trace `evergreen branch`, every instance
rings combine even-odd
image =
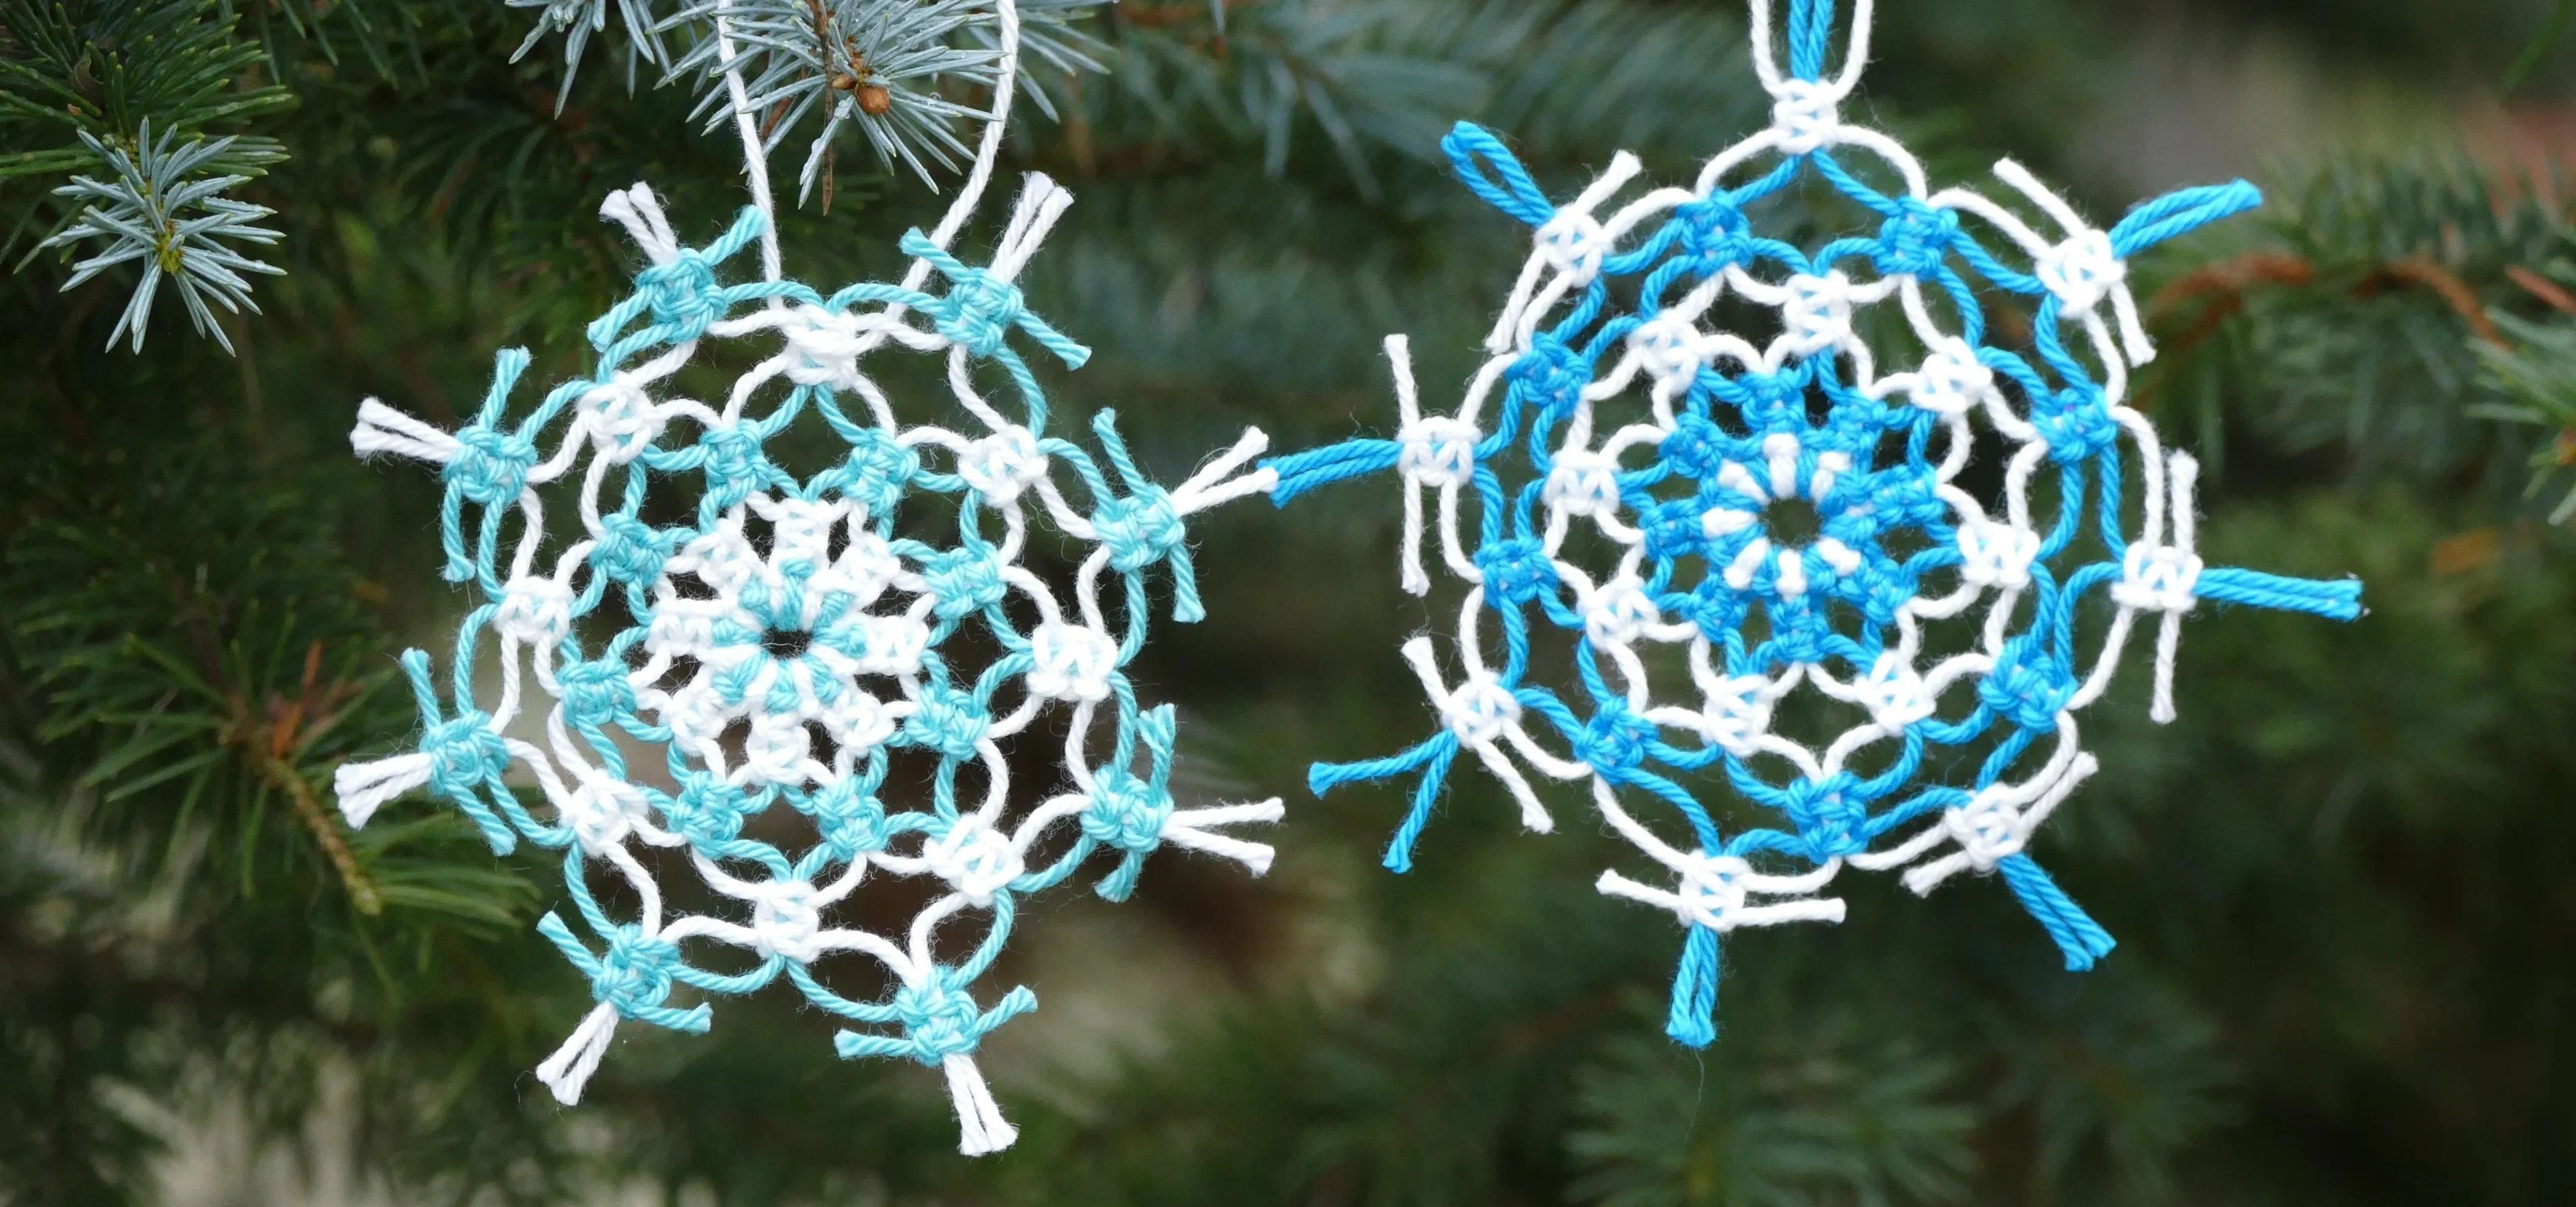
[[[148,0],[144,3],[97,0],[46,5],[36,0],[0,0],[0,23],[9,37],[0,47],[0,125],[52,126],[57,137],[73,135],[116,136],[155,120],[165,129],[201,134],[284,109],[294,103],[291,92],[275,84],[245,89],[239,82],[263,56],[255,44],[234,40],[232,19],[217,0]]]
[[[369,687],[345,680],[319,681],[324,647],[318,638],[308,648],[299,694],[291,700],[272,696],[264,715],[255,715],[244,696],[230,696],[225,733],[267,783],[287,794],[297,813],[338,874],[356,909],[363,915],[380,915],[384,905],[380,890],[350,848],[341,820],[322,800],[311,778],[293,758],[347,715],[348,707]]]
[[[132,148],[112,147],[83,130],[80,139],[109,164],[116,177],[107,183],[79,175],[56,193],[92,201],[76,221],[38,245],[52,248],[92,238],[107,238],[108,247],[76,265],[61,289],[72,290],[110,267],[140,260],[143,274],[107,343],[111,347],[130,331],[132,352],[140,353],[159,284],[166,275],[177,287],[195,329],[231,352],[232,344],[206,302],[210,298],[232,313],[259,312],[242,272],[281,275],[283,270],[240,254],[222,240],[269,244],[282,238],[280,232],[253,224],[275,210],[222,197],[222,191],[246,181],[244,176],[203,177],[194,175],[231,147],[232,139],[201,140],[174,149],[175,129],[155,140],[147,117]]]
[[[2493,417],[2472,407],[2482,356],[2507,351],[2511,336],[2503,316],[2556,312],[2567,291],[2550,280],[2576,236],[2576,228],[2538,200],[2547,191],[2517,186],[2515,196],[2503,196],[2485,171],[2452,159],[2339,160],[2314,171],[2272,219],[2264,243],[2187,269],[2155,293],[2151,308],[2167,331],[2166,356],[2135,387],[2140,404],[2182,390],[2201,416],[2205,462],[2215,465],[2225,415],[2252,396],[2263,401],[2248,417],[2283,439],[2288,452],[2337,444],[2363,473],[2396,466],[2424,475],[2466,473],[2501,487],[2535,456],[2510,431],[2469,422]]]
[[[2506,313],[2496,313],[2492,323],[2513,338],[2509,344],[2502,338],[2472,345],[2480,366],[2479,387],[2498,400],[2475,408],[2478,414],[2507,422],[2555,430],[2549,440],[2529,455],[2532,472],[2527,494],[2536,497],[2561,473],[2576,467],[2576,321],[2539,322]],[[2571,485],[2549,513],[2549,523],[2564,523],[2576,517],[2576,485]]]

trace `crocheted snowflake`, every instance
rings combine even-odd
[[[1841,868],[1897,869],[1919,894],[1961,871],[1998,872],[2078,970],[2113,944],[2025,853],[2035,829],[2097,765],[2080,747],[2074,713],[2100,697],[2136,624],[2158,625],[2153,716],[2171,719],[2170,677],[2181,618],[2203,599],[2355,618],[2361,586],[2205,566],[2194,550],[2191,458],[2164,450],[2147,418],[2124,403],[2128,369],[2153,355],[2124,279],[2127,256],[2260,200],[2246,182],[2170,193],[2101,231],[2009,160],[1994,171],[2043,221],[1961,187],[1932,191],[1918,162],[1893,139],[1840,116],[1866,58],[1869,3],[1860,3],[1843,66],[1825,76],[1831,0],[1789,5],[1789,72],[1772,62],[1769,3],[1753,0],[1753,64],[1773,99],[1773,123],[1709,160],[1694,182],[1613,203],[1641,167],[1624,153],[1567,205],[1552,205],[1494,136],[1462,122],[1443,146],[1478,195],[1536,229],[1535,242],[1456,413],[1419,412],[1402,336],[1389,337],[1402,423],[1396,439],[1362,439],[1275,460],[1278,503],[1337,478],[1391,468],[1404,480],[1403,585],[1427,593],[1421,550],[1426,492],[1436,498],[1440,562],[1464,583],[1452,677],[1425,636],[1402,647],[1443,723],[1430,739],[1385,759],[1313,767],[1312,788],[1411,774],[1416,791],[1385,862],[1402,872],[1453,762],[1469,752],[1509,790],[1530,830],[1552,827],[1528,774],[1584,783],[1605,822],[1661,866],[1663,887],[1606,870],[1598,889],[1671,910],[1688,929],[1667,1031],[1694,1047],[1712,1040],[1719,935],[1739,927],[1842,919],[1844,903],[1819,895]],[[1767,232],[1761,220],[1797,188],[1822,184],[1863,224],[1808,251]],[[1532,680],[1533,619],[1568,634],[1577,684],[1563,692]],[[1764,824],[1723,827],[1692,781],[1716,769]],[[1985,307],[2011,298],[2028,336],[2005,347]],[[2007,451],[2000,475],[1968,473],[1978,443]]]
[[[458,631],[449,701],[443,702],[422,650],[403,655],[426,728],[417,751],[338,771],[340,803],[354,825],[392,797],[424,784],[465,811],[499,854],[522,838],[564,852],[565,885],[590,941],[550,912],[538,927],[591,982],[598,1004],[537,1075],[567,1104],[575,1101],[622,1017],[702,1033],[712,1008],[671,1002],[677,985],[709,995],[746,993],[785,977],[814,1005],[862,1025],[835,1038],[842,1056],[903,1056],[944,1069],[970,1156],[1013,1141],[971,1057],[984,1035],[1037,1003],[1023,986],[984,1006],[970,992],[1008,939],[1018,899],[1061,882],[1099,851],[1117,861],[1096,890],[1113,901],[1131,893],[1145,857],[1168,843],[1267,867],[1272,850],[1218,831],[1281,816],[1280,802],[1178,809],[1171,791],[1173,709],[1142,709],[1124,669],[1146,640],[1149,572],[1169,577],[1175,621],[1200,619],[1183,517],[1273,484],[1269,470],[1237,473],[1265,447],[1257,430],[1173,490],[1140,474],[1106,411],[1092,425],[1108,465],[1048,431],[1046,399],[1011,338],[1023,337],[1077,368],[1089,353],[1025,309],[1012,280],[1071,197],[1033,174],[989,269],[966,266],[916,230],[900,244],[917,266],[905,284],[858,283],[828,295],[788,279],[722,283],[718,269],[763,232],[757,207],[705,249],[681,248],[645,186],[609,196],[601,214],[625,225],[649,258],[634,292],[587,328],[597,365],[514,418],[510,399],[530,357],[503,351],[489,396],[471,423],[451,435],[368,399],[351,440],[359,453],[395,452],[443,465],[445,576],[483,594]],[[860,360],[887,342],[946,355],[949,386],[971,430],[906,425]],[[1063,788],[1013,820],[1003,743],[1055,709],[1069,712]],[[945,884],[898,938],[835,925],[832,916],[873,870]],[[719,401],[701,403],[668,388],[705,338],[779,340]],[[681,850],[725,909],[673,917],[637,845]],[[1038,514],[1086,550],[1069,599],[1019,562]],[[871,956],[893,974],[886,1001],[850,1000],[826,985],[824,964],[841,951]],[[772,459],[773,443],[798,425],[835,451],[829,468],[800,479]],[[890,758],[903,751],[935,763],[927,803],[887,800]],[[625,879],[641,907],[632,921],[611,916],[586,879],[600,863]],[[509,734],[522,706],[523,668],[549,698],[542,746]],[[552,537],[540,488],[561,481],[572,493],[579,530]],[[999,365],[1019,403],[1011,417],[976,392],[976,366]],[[485,630],[497,644],[498,700],[484,710],[473,686]],[[665,748],[667,782],[631,771],[619,738]],[[687,523],[657,524],[647,501],[673,489],[696,494]],[[995,654],[980,669],[958,662],[948,639],[975,628]],[[535,780],[551,816],[533,814],[503,777],[515,765]],[[722,972],[713,944],[748,950],[749,966]],[[934,269],[947,288],[918,288]]]

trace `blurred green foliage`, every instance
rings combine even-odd
[[[0,226],[13,262],[70,216],[47,190],[130,110],[263,151],[243,198],[279,211],[264,315],[225,318],[237,358],[171,327],[139,357],[101,349],[129,282],[58,292],[68,259],[36,254],[0,285],[0,1144],[0,1203],[152,1202],[159,1156],[212,1119],[306,1157],[317,1111],[343,1122],[363,1179],[391,1201],[562,1203],[614,1184],[738,1203],[1605,1204],[2559,1202],[2576,1189],[2576,642],[2576,537],[2552,522],[2576,459],[2576,230],[2556,186],[2444,153],[2397,159],[2321,152],[2268,178],[2265,212],[2139,264],[2164,352],[2139,393],[2170,435],[2205,454],[2212,560],[2369,581],[2371,614],[2352,626],[2205,609],[2184,642],[2179,723],[2151,727],[2135,678],[2098,711],[2102,774],[2042,839],[2051,868],[2123,942],[2101,971],[2071,977],[2002,891],[1972,882],[1921,900],[1857,884],[1849,923],[1732,942],[1718,1045],[1694,1054],[1662,1041],[1651,1016],[1675,946],[1660,920],[1590,889],[1616,844],[1597,832],[1522,836],[1492,785],[1465,775],[1410,876],[1375,868],[1394,792],[1303,797],[1304,762],[1374,750],[1427,722],[1393,647],[1430,616],[1393,586],[1394,491],[1331,491],[1288,520],[1246,503],[1197,526],[1211,621],[1161,635],[1139,673],[1195,714],[1183,773],[1203,788],[1288,795],[1279,867],[1260,883],[1174,860],[1116,918],[1080,903],[1032,920],[1016,966],[1047,1005],[991,1063],[1025,1138],[998,1159],[959,1160],[940,1087],[917,1069],[831,1060],[819,1024],[774,995],[727,1008],[708,1037],[627,1034],[581,1109],[557,1110],[524,1075],[589,1004],[586,988],[529,930],[556,890],[526,858],[494,863],[449,812],[415,802],[352,834],[319,796],[340,757],[395,748],[410,730],[390,655],[461,605],[433,575],[432,476],[356,464],[341,435],[368,393],[448,424],[480,394],[492,347],[526,342],[552,374],[633,265],[594,211],[606,190],[648,178],[698,239],[741,203],[729,141],[700,135],[687,92],[592,69],[566,92],[552,51],[509,62],[533,15],[482,0],[6,3],[0,16]],[[1270,0],[1233,6],[1131,1],[1084,21],[1109,70],[1047,79],[1058,117],[1023,112],[1008,165],[1065,178],[1081,201],[1030,271],[1032,305],[1099,353],[1053,386],[1075,411],[1116,404],[1158,473],[1256,422],[1291,448],[1388,423],[1379,335],[1408,330],[1430,380],[1460,375],[1525,237],[1431,162],[1436,132],[1463,116],[1503,129],[1551,188],[1630,148],[1670,175],[1761,118],[1735,4],[1670,0]],[[1978,0],[1885,11],[1867,102],[1954,178],[2008,153],[2063,175],[2139,14],[2109,3]],[[2370,70],[2492,83],[2550,19],[2546,2],[2177,5],[2214,30],[2264,29]],[[884,274],[935,197],[848,154],[834,204],[786,215],[784,245],[806,279]],[[2565,94],[2562,46],[2542,49],[2520,95]]]

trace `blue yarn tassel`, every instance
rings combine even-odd
[[[2030,914],[2045,928],[2064,956],[2067,971],[2086,971],[2116,946],[2116,941],[2067,896],[2027,854],[2015,854],[1998,861],[1997,869]]]
[[[1715,1007],[1722,964],[1718,932],[1695,924],[1689,928],[1684,951],[1675,975],[1666,1032],[1671,1039],[1693,1048],[1704,1048],[1716,1039]]]

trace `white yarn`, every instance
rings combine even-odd
[[[1539,494],[1551,573],[1572,590],[1605,678],[1649,721],[1693,732],[1739,756],[1774,755],[1821,783],[1939,710],[1944,695],[1995,666],[2045,540],[2030,508],[2029,485],[2049,447],[2035,425],[2012,408],[1924,282],[1898,272],[1858,281],[1838,269],[1763,280],[1739,264],[1630,329],[1615,364],[1583,390]],[[1443,673],[1426,636],[1402,648],[1448,732],[1508,789],[1530,830],[1553,826],[1523,764],[1555,779],[1589,779],[1603,816],[1677,878],[1669,891],[1605,871],[1600,891],[1656,904],[1713,929],[1841,918],[1841,902],[1813,897],[1843,863],[1876,869],[1910,863],[1944,842],[1959,848],[1908,873],[1918,892],[1961,870],[1992,870],[2096,767],[2065,721],[2050,769],[2021,784],[1996,784],[1898,848],[1829,862],[1799,877],[1762,876],[1740,858],[1672,848],[1619,811],[1608,780],[1530,739],[1513,695],[1499,685],[1479,630],[1485,577],[1468,554],[1479,538],[1459,505],[1505,371],[1531,355],[1540,326],[1595,279],[1603,263],[1661,225],[1677,207],[1712,195],[1765,157],[1831,148],[1882,160],[1908,198],[1983,221],[2018,247],[2104,370],[2107,411],[2139,448],[2148,524],[2110,595],[2119,611],[2070,710],[2090,701],[2110,676],[2136,613],[2159,614],[2153,716],[2170,720],[2173,653],[2202,566],[2191,545],[2191,459],[2162,455],[2148,421],[2124,403],[2125,370],[2154,354],[2111,239],[2013,161],[1997,162],[1993,173],[2062,231],[2045,237],[2018,213],[1966,188],[1930,192],[1922,165],[1895,140],[1841,116],[1866,60],[1872,4],[1858,3],[1843,64],[1829,80],[1789,79],[1772,59],[1770,2],[1752,0],[1754,69],[1773,99],[1772,124],[1709,159],[1692,189],[1658,188],[1623,204],[1615,198],[1642,169],[1625,153],[1542,225],[1485,346],[1489,354],[1453,415],[1421,410],[1404,335],[1386,337],[1400,419],[1397,466],[1405,484],[1399,566],[1406,591],[1426,594],[1425,535],[1436,534],[1450,571],[1471,588],[1457,622],[1457,678]],[[1745,677],[1719,674],[1713,644],[1690,623],[1664,623],[1651,598],[1631,590],[1642,574],[1644,536],[1615,483],[1678,427],[1672,403],[1702,369],[1775,373],[1801,357],[1835,355],[1855,391],[1936,414],[1948,439],[1938,480],[1958,535],[1957,590],[1903,605],[1891,649],[1865,677],[1843,684],[1814,664]],[[1795,498],[1823,505],[1851,458],[1774,434],[1759,461],[1722,465],[1716,481],[1763,504]],[[1719,571],[1739,591],[1766,580],[1784,600],[1806,595],[1817,565],[1845,575],[1862,567],[1862,554],[1830,536],[1796,547],[1759,536]],[[1817,749],[1770,732],[1772,704],[1802,683],[1866,709],[1869,719]],[[2018,444],[1998,515],[1954,484],[1975,441],[1971,415]],[[1854,325],[1858,309],[1892,299],[1926,352],[1916,363],[1882,374]],[[1779,312],[1781,332],[1763,348],[1703,323],[1725,293]],[[1931,660],[1920,627],[1983,604],[1990,619],[1979,647]],[[1649,655],[1659,645],[1683,646],[1699,694],[1696,704],[1660,704],[1648,670],[1684,661]],[[1718,505],[1699,517],[1711,539],[1763,524],[1759,511]],[[1616,567],[1585,566],[1569,556],[1568,534],[1582,524],[1608,543]],[[1614,423],[1604,405],[1642,383],[1646,413]],[[2168,488],[2175,540],[2162,537]]]
[[[512,763],[532,774],[554,818],[587,858],[605,861],[639,902],[635,932],[647,944],[709,941],[800,964],[846,950],[870,955],[916,991],[944,975],[934,947],[940,924],[965,911],[987,911],[1028,868],[1028,852],[1084,812],[1105,742],[1094,721],[1117,697],[1123,629],[1111,617],[1126,602],[1100,534],[1057,484],[1074,470],[976,392],[968,352],[897,304],[839,313],[771,298],[769,306],[704,325],[719,340],[776,335],[781,348],[743,373],[720,404],[670,392],[698,341],[690,340],[583,391],[548,436],[553,452],[525,474],[505,572],[484,623],[496,640],[502,685],[486,727],[502,735],[519,719],[523,675],[556,701],[543,719],[545,744],[505,739]],[[822,885],[795,875],[743,881],[658,822],[652,807],[568,722],[560,652],[574,623],[576,574],[606,540],[624,468],[671,428],[718,434],[766,421],[752,400],[777,398],[792,383],[856,396],[896,451],[928,461],[947,457],[1006,533],[992,557],[1013,614],[1034,614],[1025,702],[988,722],[971,744],[981,779],[937,833],[897,833],[887,849],[867,850]],[[653,609],[624,676],[636,719],[665,728],[689,769],[733,789],[795,789],[815,800],[852,782],[863,756],[886,747],[931,703],[925,660],[942,589],[925,560],[896,552],[857,497],[821,490],[811,499],[759,488],[672,550],[644,591]],[[947,355],[954,404],[983,430],[904,424],[860,361],[886,342]],[[1065,771],[1075,786],[1014,820],[1005,743],[1058,704],[1071,708]],[[1000,51],[993,104],[973,170],[929,240],[943,250],[957,237],[990,182],[1014,88],[1021,42],[1017,5],[996,4]],[[1266,871],[1273,849],[1223,831],[1284,816],[1278,800],[1166,810],[1160,839]],[[901,939],[832,925],[834,908],[872,872],[942,882]],[[1275,473],[1253,465],[1267,439],[1255,428],[1167,494],[1170,511],[1180,518],[1274,486]],[[389,453],[445,466],[469,455],[460,439],[371,398],[360,406],[350,445],[361,455]],[[995,283],[1015,278],[1071,203],[1070,192],[1031,172],[986,271]],[[433,780],[434,755],[416,752],[339,768],[334,778],[344,816],[357,827],[386,802]],[[615,1037],[620,1008],[603,999],[535,1072],[560,1102],[575,1104]],[[1015,1139],[970,1055],[938,1055],[969,1156],[998,1151]],[[666,915],[659,887],[634,847],[689,847],[693,866],[738,916]],[[610,194],[599,207],[656,266],[688,254],[652,191],[642,183]],[[735,59],[727,6],[717,4],[717,29],[755,208],[774,217],[763,149]],[[1068,595],[1018,565],[1034,512],[1075,540],[1093,542]],[[772,656],[741,633],[847,622],[856,644],[846,650],[816,640],[801,656]],[[577,481],[574,509],[583,529],[568,543],[549,538],[540,483]],[[759,233],[763,279],[782,279],[774,220]],[[918,291],[933,265],[915,258],[903,286]],[[837,749],[820,751],[807,726],[819,726]],[[801,598],[793,616],[765,610]]]
[[[593,1075],[604,1056],[616,1030],[619,1016],[613,1006],[603,1003],[591,1009],[558,1049],[536,1067],[535,1074],[559,1102],[567,1106],[577,1105],[588,1080]]]

